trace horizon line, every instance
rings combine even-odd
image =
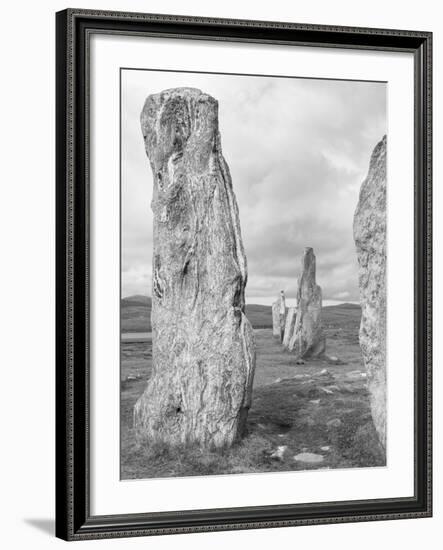
[[[278,296],[271,297],[253,297],[249,300],[245,300],[245,305],[261,305],[270,307],[275,300],[277,300]],[[325,306],[330,305],[349,304],[360,305],[360,301],[356,300],[352,300],[332,298],[324,298],[322,301]],[[122,295],[121,300],[138,296],[143,298],[147,298],[152,299],[152,296],[145,294],[136,293],[134,294]],[[296,298],[286,296],[286,302],[292,302],[296,300]]]

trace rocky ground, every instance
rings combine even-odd
[[[323,308],[323,319],[327,340],[327,357],[298,363],[291,354],[284,351],[269,329],[255,329],[257,352],[257,362],[252,405],[248,418],[247,433],[244,439],[230,449],[213,452],[194,448],[173,449],[160,445],[145,447],[137,445],[134,441],[132,425],[132,411],[134,403],[143,391],[151,370],[152,348],[150,340],[122,344],[121,393],[121,479],[296,470],[385,466],[385,459],[378,442],[370,414],[365,375],[358,339],[360,308],[350,305]]]

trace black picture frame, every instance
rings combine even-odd
[[[431,196],[432,164],[432,33],[411,31],[312,25],[291,23],[219,19],[151,14],[70,9],[56,13],[56,328],[56,536],[68,540],[212,531],[428,517],[432,515],[431,380],[432,332],[432,215]],[[280,505],[138,514],[120,514],[109,516],[91,516],[89,502],[89,213],[88,207],[89,185],[89,38],[94,33],[156,36],[342,48],[413,52],[415,68],[415,215],[415,403],[415,491],[413,497],[309,504]]]

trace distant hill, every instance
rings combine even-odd
[[[344,303],[337,305],[322,307],[322,325],[327,332],[327,336],[333,336],[330,331],[335,327],[339,327],[338,331],[344,331],[343,334],[351,334],[353,339],[355,326],[359,326],[361,317],[361,308],[359,304]],[[358,337],[355,333],[355,337],[358,338]]]
[[[122,332],[149,332],[152,330],[151,323],[151,311],[152,303],[151,298],[141,295],[128,296],[121,300],[121,328]],[[252,304],[246,306],[246,314],[254,328],[268,328],[272,327],[272,315],[270,306],[258,305]]]
[[[121,301],[121,328],[122,332],[150,332],[152,328],[151,325],[151,309],[152,301],[150,297],[139,295],[135,295],[123,298]]]
[[[245,310],[246,315],[250,322],[254,328],[272,328],[272,310],[271,306],[260,305],[254,304],[247,304]]]
[[[121,300],[121,326],[122,332],[149,332],[152,330],[151,323],[151,298],[143,295],[135,295],[126,297]],[[271,306],[252,304],[246,304],[246,315],[254,328],[272,328],[272,311]],[[323,318],[326,323],[334,318],[341,317],[345,320],[350,314],[353,318],[360,315],[360,306],[356,304],[346,303],[332,306],[325,306],[323,309]]]
[[[151,298],[143,295],[135,295],[127,297],[126,297],[122,299],[122,304],[127,305],[135,305],[146,306],[151,307],[151,302],[152,302]]]
[[[338,308],[343,310],[344,309],[350,309],[357,310],[361,309],[360,306],[360,305],[353,303],[343,303],[341,304],[329,306],[325,306],[325,308]]]

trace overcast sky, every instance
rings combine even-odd
[[[196,87],[219,100],[219,123],[224,156],[229,166],[240,212],[241,229],[248,263],[247,303],[270,304],[283,288],[290,299],[295,296],[301,255],[305,246],[313,246],[317,261],[317,282],[322,287],[324,300],[358,301],[357,262],[352,233],[352,222],[361,183],[366,176],[372,149],[386,132],[386,84],[380,83],[162,72],[158,71],[124,70],[122,74],[122,296],[151,293],[152,217],[150,206],[153,185],[150,165],[145,153],[139,118],[146,96],[173,87]]]

